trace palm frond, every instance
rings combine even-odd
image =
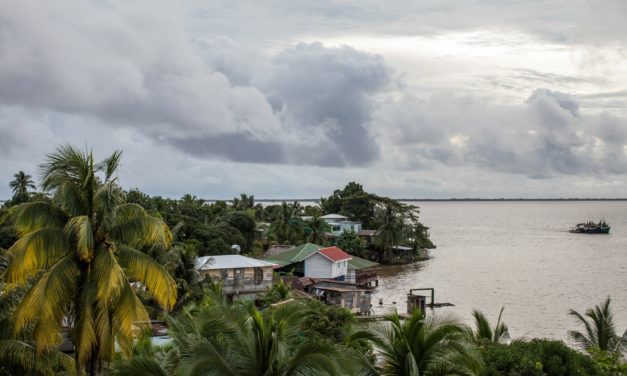
[[[120,164],[122,154],[122,150],[117,150],[110,156],[101,162],[96,165],[95,168],[98,171],[105,171],[105,182],[111,181],[111,178],[116,171]]]
[[[134,357],[117,362],[110,370],[110,374],[114,376],[169,376],[167,369],[163,366],[159,360],[151,357],[143,356],[136,356]]]
[[[474,319],[476,328],[475,335],[475,339],[484,339],[490,341],[493,339],[493,334],[492,329],[488,320],[482,312],[474,309],[472,315]]]
[[[93,230],[89,216],[76,216],[69,220],[65,228],[66,233],[75,241],[75,251],[82,261],[91,262],[94,257],[94,248],[95,242]]]
[[[115,181],[108,181],[99,187],[94,196],[94,209],[98,218],[98,223],[100,228],[100,232],[104,233],[108,233],[115,224],[117,219],[116,214],[118,207],[122,205],[124,201],[124,193],[121,188],[117,185]]]
[[[61,230],[49,228],[42,228],[33,231],[18,239],[8,251],[7,256],[9,260],[9,264],[4,273],[5,281],[10,284],[21,284],[25,283],[27,279],[43,269],[47,268],[69,252],[70,248],[65,233]]]
[[[34,336],[37,340],[37,349],[43,351],[57,345],[60,339],[59,333],[61,323],[74,296],[77,286],[76,280],[79,270],[72,253],[62,258],[41,275],[16,308],[13,316],[15,332],[18,336],[30,323],[35,322]]]
[[[67,356],[50,353],[39,354],[33,346],[25,342],[14,340],[0,340],[0,374],[21,375],[31,375],[35,376],[42,375],[51,375],[55,374],[53,366],[58,364],[64,369],[68,370],[73,369],[73,364]]]
[[[6,219],[12,222],[12,224],[19,236],[22,236],[35,230],[43,228],[55,228],[59,229],[63,227],[68,219],[68,216],[61,210],[48,202],[29,202],[12,207],[6,215]]]
[[[140,300],[135,294],[129,284],[125,283],[122,288],[120,296],[112,307],[113,311],[112,315],[113,321],[113,331],[117,334],[116,338],[123,352],[128,355],[132,349],[132,341],[135,335],[140,331],[147,328],[149,324],[149,316]]]
[[[161,219],[147,215],[141,217],[137,217],[127,220],[116,225],[111,230],[110,235],[117,243],[139,248],[146,246],[153,246],[157,245],[165,249],[170,247],[172,240],[172,235],[167,225]]]
[[[40,170],[43,181],[42,186],[45,191],[59,188],[65,181],[69,180],[78,185],[82,185],[87,179],[91,169],[90,162],[91,162],[90,153],[80,151],[69,144],[65,144],[58,147],[55,153],[49,154],[45,163],[40,166]]]
[[[149,256],[141,252],[129,247],[120,247],[118,250],[119,259],[121,264],[126,270],[126,275],[130,278],[143,283],[158,303],[166,310],[170,310],[176,302],[176,283],[172,277],[159,263]]]

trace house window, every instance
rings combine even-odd
[[[263,270],[260,268],[254,268],[254,284],[261,284],[263,281]]]

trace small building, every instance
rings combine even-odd
[[[337,214],[328,214],[320,217],[323,220],[330,226],[332,235],[338,236],[347,231],[352,231],[356,233],[362,230],[362,223],[360,222],[350,221],[349,217]]]
[[[347,282],[354,283],[361,286],[370,286],[374,282],[374,286],[378,286],[378,268],[379,264],[375,262],[361,258],[353,256],[353,258],[348,261],[348,275]]]
[[[374,240],[377,233],[377,230],[372,230],[362,229],[361,231],[357,232],[357,235],[362,239],[363,239],[366,246],[369,247],[373,246],[375,244],[375,240]]]
[[[271,257],[266,261],[279,265],[277,271],[301,277],[322,278],[342,280],[346,279],[348,275],[348,261],[352,259],[352,256],[337,247],[330,247],[324,248],[316,244],[308,243],[293,249]]]
[[[261,297],[273,284],[273,269],[279,265],[270,262],[251,258],[239,255],[219,255],[215,256],[207,256],[196,258],[195,267],[201,275],[201,278],[209,278],[214,282],[221,283],[223,293],[234,300],[243,299],[249,299],[254,300]]]
[[[323,279],[319,280],[314,280],[314,284],[305,288],[307,292],[321,301],[333,306],[342,307],[347,309],[354,313],[361,314],[369,314],[371,310],[371,300],[372,290],[360,287],[356,284],[332,280]]]

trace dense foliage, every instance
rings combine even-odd
[[[529,341],[515,341],[509,346],[495,343],[487,344],[480,349],[486,365],[486,376],[584,376],[605,375],[595,365],[591,358],[568,347],[563,342],[541,339],[536,339]]]
[[[43,190],[51,193],[53,200],[29,202],[11,207],[5,218],[12,226],[18,239],[6,252],[6,268],[2,271],[3,293],[8,293],[14,288],[28,287],[27,291],[12,313],[13,335],[18,338],[32,336],[39,354],[54,351],[60,344],[62,331],[66,326],[75,348],[74,357],[77,368],[86,370],[89,374],[97,374],[104,364],[113,359],[116,342],[123,350],[128,349],[138,326],[145,325],[149,317],[143,305],[137,298],[131,281],[141,282],[158,304],[166,309],[172,308],[176,300],[175,282],[167,271],[153,259],[138,249],[145,247],[170,247],[171,233],[163,221],[148,214],[138,205],[124,203],[124,195],[114,176],[122,154],[117,152],[97,164],[91,153],[80,151],[70,146],[62,146],[42,164]]]

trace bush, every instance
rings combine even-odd
[[[586,376],[602,375],[591,358],[570,348],[561,341],[557,341],[542,339],[534,339],[530,341],[515,341],[510,345],[490,344],[480,348],[486,367],[486,375],[491,376]]]

